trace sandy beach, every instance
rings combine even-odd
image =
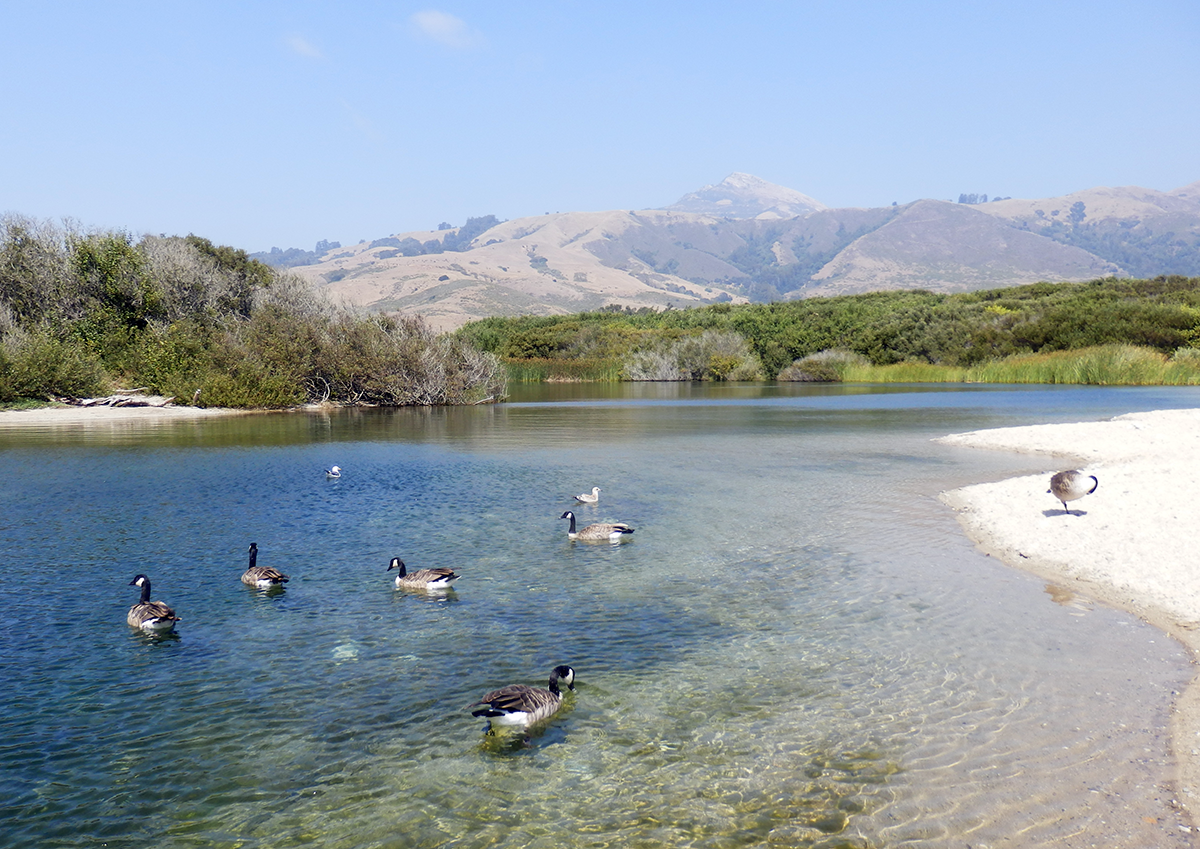
[[[1046,471],[1040,474],[975,485],[943,493],[940,498],[957,512],[961,525],[981,549],[1007,563],[1043,577],[1067,589],[1133,613],[1182,641],[1195,657],[1200,653],[1200,576],[1193,538],[1196,515],[1189,488],[1200,473],[1200,410],[1170,410],[1123,415],[1107,421],[994,429],[945,436],[936,441],[944,444],[1047,456]],[[1200,811],[1200,686],[1194,679],[1175,705],[1172,742],[1178,768],[1177,797],[1195,822]],[[1096,492],[1069,503],[1070,515],[1048,490],[1052,473],[1073,467],[1099,479]]]
[[[132,423],[151,423],[157,421],[176,421],[246,413],[247,411],[224,408],[205,408],[169,405],[165,406],[93,406],[89,407],[71,406],[44,407],[25,410],[0,410],[0,427],[52,428],[60,426],[75,427],[109,426]]]

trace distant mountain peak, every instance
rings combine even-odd
[[[686,195],[666,209],[672,211],[705,214],[728,219],[780,219],[800,217],[825,209],[825,205],[802,193],[767,181],[747,173],[734,172],[717,184],[707,186]]]

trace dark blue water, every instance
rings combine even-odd
[[[1129,411],[1200,406],[1196,389],[1044,387],[837,387],[625,385],[515,388],[510,404],[464,409],[273,414],[141,426],[0,430],[0,533],[5,543],[5,579],[0,584],[0,831],[11,846],[529,846],[962,845],[962,838],[998,842],[1016,827],[1035,844],[1086,832],[1100,845],[1182,845],[1162,788],[1171,770],[1166,731],[1172,693],[1189,678],[1182,649],[1127,615],[1047,592],[1041,583],[975,552],[936,493],[952,486],[1038,470],[1046,461],[935,445],[931,437],[984,427],[1101,419]],[[572,663],[580,679],[560,715],[529,737],[488,737],[464,706],[504,683],[543,684],[555,664]],[[124,624],[139,571],[182,618],[176,636],[155,640]],[[638,528],[626,545],[569,543],[560,514],[593,485],[603,488],[600,505],[576,507],[582,521],[625,521]],[[385,568],[393,555],[415,568],[449,566],[463,574],[454,593],[433,597],[396,591]],[[266,595],[238,583],[252,540],[260,562],[293,575],[285,592]],[[322,474],[333,463],[345,470],[336,482]]]

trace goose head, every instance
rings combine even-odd
[[[558,685],[560,681],[566,685],[569,690],[574,690],[574,685],[575,673],[572,667],[565,665],[560,665],[553,668],[550,680],[550,688],[552,692],[558,692]]]
[[[139,574],[130,582],[130,586],[138,586],[141,590],[140,603],[145,603],[150,600],[151,588],[150,580],[143,574]]]
[[[393,557],[387,570],[398,569],[398,577],[405,577],[407,573],[405,563],[398,557]]]

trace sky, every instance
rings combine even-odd
[[[490,214],[504,220],[552,212],[658,208],[739,171],[794,189],[832,207],[870,207],[970,193],[1029,198],[1053,197],[1097,186],[1141,186],[1166,192],[1200,180],[1200,3],[1195,0],[978,0],[748,0],[744,2],[449,2],[293,2],[0,0],[0,212],[133,234],[198,235],[251,252],[334,241],[348,244]]]

